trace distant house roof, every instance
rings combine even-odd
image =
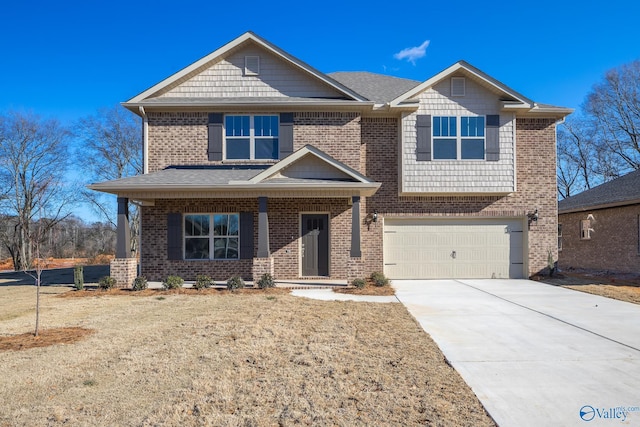
[[[413,80],[400,78],[368,72],[336,72],[327,74],[328,76],[357,93],[376,103],[387,103],[419,85],[422,82]]]
[[[573,196],[569,197],[560,201],[558,205],[559,213],[567,213],[595,209],[636,204],[640,203],[640,170],[638,170]]]

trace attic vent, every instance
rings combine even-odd
[[[465,78],[463,77],[452,77],[451,80],[451,96],[456,96],[460,97],[465,96]]]
[[[244,73],[246,76],[250,76],[259,75],[260,71],[260,56],[245,56],[245,68]]]

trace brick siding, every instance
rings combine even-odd
[[[604,270],[627,273],[636,273],[640,271],[640,248],[638,224],[640,213],[640,205],[628,206],[579,212],[559,215],[559,222],[562,226],[562,249],[559,253],[559,265],[561,269],[575,268],[591,270]],[[590,213],[593,217],[591,224],[592,231],[590,240],[580,240],[580,221],[586,219]]]
[[[386,118],[362,118],[362,138],[365,154],[363,160],[366,176],[383,184],[378,192],[364,202],[364,216],[377,212],[379,217],[451,217],[525,217],[526,213],[538,208],[539,220],[531,225],[528,235],[529,251],[529,275],[537,274],[546,268],[548,251],[557,259],[557,250],[555,238],[557,227],[556,179],[555,168],[555,119],[516,119],[517,150],[516,159],[517,192],[506,196],[400,196],[398,192],[398,121]],[[382,232],[382,223],[378,221],[363,228],[363,255],[366,260],[367,271],[383,271]]]
[[[351,278],[356,272],[383,271],[382,221],[367,223],[366,215],[377,211],[380,218],[406,216],[427,217],[451,216],[466,217],[512,217],[525,218],[527,212],[539,209],[539,220],[531,225],[528,235],[529,276],[546,269],[548,250],[557,259],[556,231],[557,227],[556,179],[555,170],[555,119],[520,118],[516,120],[516,160],[517,192],[506,196],[461,196],[449,195],[427,196],[399,196],[398,145],[399,118],[361,118],[358,113],[344,112],[319,113],[305,112],[294,115],[294,150],[309,143],[381,184],[380,191],[361,203],[363,267],[350,260],[351,209],[346,199],[269,199],[270,240],[275,277],[281,279],[299,279],[299,212],[313,212],[331,213],[330,252],[330,277],[337,279]],[[177,274],[188,280],[193,280],[197,274],[207,274],[218,280],[225,280],[233,274],[241,274],[245,280],[252,280],[253,260],[213,261],[167,261],[166,238],[166,215],[170,212],[216,213],[254,211],[255,233],[257,233],[257,199],[187,199],[182,200],[157,200],[155,206],[142,208],[142,273],[150,280],[161,280],[170,274]],[[207,160],[207,112],[184,113],[149,113],[149,172],[174,164],[216,164]]]

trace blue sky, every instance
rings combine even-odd
[[[5,3],[0,14],[0,39],[2,43],[2,66],[0,70],[0,109],[27,109],[41,115],[57,117],[67,122],[130,98],[245,32],[251,30],[323,72],[342,71],[370,71],[423,81],[458,60],[463,59],[537,102],[577,108],[592,85],[609,69],[640,57],[640,32],[637,27],[640,5],[636,0],[599,2],[584,0],[520,2],[422,1],[267,2],[167,1],[61,1],[57,2],[43,1],[14,1]],[[429,40],[424,56],[412,62],[393,57],[404,49],[422,45]]]
[[[9,109],[28,110],[45,117],[55,117],[68,124],[101,108],[127,100],[245,32],[250,30],[321,71],[369,71],[423,81],[457,61],[463,59],[536,102],[578,108],[591,87],[609,69],[640,58],[640,32],[637,26],[640,3],[634,0],[599,2],[589,0],[484,2],[461,0],[386,2],[376,0],[331,2],[272,1],[267,2],[169,1],[41,1],[6,1],[0,12],[1,65],[0,70],[0,112]],[[417,56],[398,55],[404,50],[419,47]]]

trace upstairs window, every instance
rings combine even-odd
[[[225,118],[225,158],[228,160],[267,160],[278,159],[279,149],[279,117],[276,115],[227,115]]]
[[[485,160],[485,116],[467,116],[463,117],[447,116],[434,116],[432,128],[433,132],[433,160]]]

